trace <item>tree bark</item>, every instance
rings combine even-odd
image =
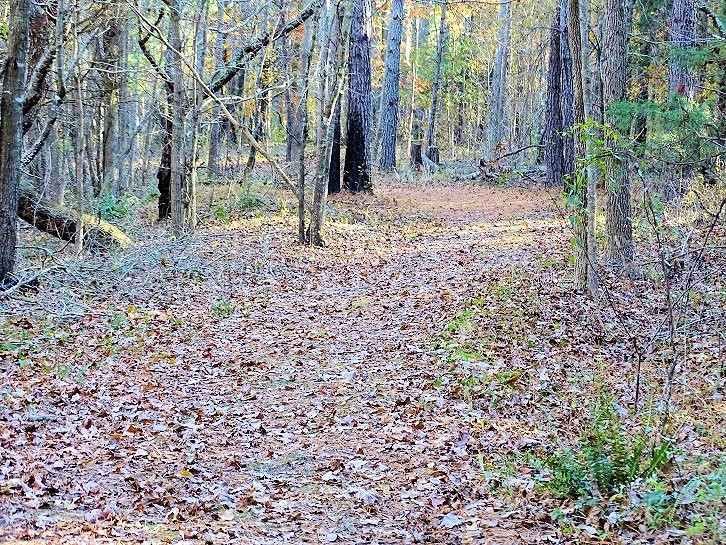
[[[575,284],[582,289],[589,288],[592,293],[596,294],[595,257],[594,240],[590,226],[594,220],[590,207],[591,203],[588,199],[594,196],[589,195],[586,169],[576,168],[570,184],[570,190],[575,209],[575,246],[574,250],[575,264]],[[582,40],[581,33],[579,0],[569,0],[568,27],[570,49],[573,61],[573,89],[574,93],[573,108],[573,114],[575,125],[580,126],[586,122],[585,105],[585,91],[583,73]],[[574,147],[576,160],[583,160],[587,154],[586,143],[576,129],[574,136]]]
[[[569,10],[568,0],[560,0],[560,29],[561,79],[562,83],[561,92],[561,106],[563,133],[562,137],[563,143],[563,176],[565,180],[572,178],[575,171],[575,157],[574,142],[572,133],[574,124],[574,99],[573,76],[573,61],[571,52],[568,26]]]
[[[552,187],[562,184],[563,174],[563,146],[562,133],[563,129],[561,103],[562,87],[560,29],[560,9],[557,5],[550,32],[549,45],[549,58],[547,80],[546,103],[545,139],[546,185]]]
[[[669,93],[681,95],[691,100],[694,96],[696,79],[693,70],[687,66],[682,58],[684,50],[695,46],[695,0],[673,0],[671,13],[670,44],[673,49],[669,63]]]
[[[379,169],[385,173],[392,170],[396,167],[396,144],[399,114],[399,94],[400,60],[403,20],[403,0],[392,0],[390,12],[383,81],[379,110],[379,119],[375,137],[376,150],[380,144]]]
[[[335,114],[340,115],[340,104],[344,79],[345,44],[349,43],[349,34],[351,30],[350,17],[345,15],[345,11],[353,13],[355,8],[346,10],[342,0],[334,5],[334,12],[330,19],[331,29],[329,34],[331,42],[326,72],[332,76],[327,79],[328,92],[325,93],[326,100],[323,106],[323,118],[326,128],[324,132],[321,144],[322,153],[317,156],[313,196],[313,204],[309,229],[307,234],[308,242],[314,246],[323,246],[323,241],[322,231],[325,219],[325,212],[328,187],[330,183],[330,169],[335,132],[337,127],[339,132],[340,123],[335,124],[330,121]]]
[[[219,111],[219,107],[215,102],[212,112],[212,120],[209,138],[209,148],[207,165],[208,169],[208,178],[216,182],[219,176],[219,151],[222,119]],[[224,35],[222,31],[224,23],[225,0],[217,0],[217,29],[214,52],[215,66],[215,78],[220,74],[223,66],[224,42]],[[223,88],[219,90],[220,94],[223,92]]]
[[[30,0],[16,0],[10,4],[9,31],[7,38],[7,52],[0,103],[0,286],[7,284],[13,271],[17,241],[17,214],[20,178],[20,164],[22,156],[23,105],[25,98],[25,87],[27,72],[29,32]]]
[[[343,183],[344,187],[353,192],[372,191],[370,148],[370,122],[372,113],[371,94],[371,57],[370,32],[370,0],[353,0],[353,7],[350,36],[348,103],[347,138]]]
[[[173,87],[171,107],[172,125],[170,159],[171,216],[173,233],[178,239],[194,229],[194,211],[190,209],[191,197],[184,170],[184,147],[185,135],[184,120],[185,116],[184,107],[184,85],[181,52],[182,43],[181,36],[181,12],[183,8],[183,0],[166,0],[170,8],[169,40],[172,50],[170,54]]]
[[[488,143],[490,150],[495,151],[502,146],[502,132],[506,122],[505,117],[505,99],[507,82],[508,62],[511,32],[511,2],[507,0],[500,0],[498,20],[499,27],[492,82],[492,104],[490,109]]]
[[[447,38],[446,13],[448,4],[444,1],[441,8],[439,33],[435,58],[434,73],[432,84],[432,99],[428,122],[426,141],[426,149],[424,153],[429,159],[434,160],[431,156],[430,149],[435,148],[436,136],[436,120],[438,104],[438,95],[441,82],[442,60]],[[434,153],[438,156],[438,148]]]
[[[605,258],[609,264],[625,269],[631,266],[633,258],[633,251],[630,184],[627,167],[628,162],[625,150],[618,147],[618,139],[608,135],[607,145],[614,153],[607,159],[606,172],[606,237]],[[604,58],[604,71],[603,75],[605,116],[607,122],[616,135],[624,136],[627,128],[621,128],[622,122],[615,118],[611,110],[614,104],[625,99],[627,71],[627,61],[628,41],[632,11],[632,0],[606,0],[604,28],[604,48],[607,53]]]

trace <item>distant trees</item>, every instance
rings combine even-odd
[[[556,14],[551,3],[497,1],[493,3],[410,0],[394,0],[373,10],[371,0],[309,0],[295,4],[217,0],[74,1],[32,2],[6,3],[5,33],[0,37],[3,94],[0,222],[2,274],[7,274],[15,251],[16,216],[55,236],[82,243],[130,201],[156,203],[158,216],[178,238],[193,233],[198,219],[224,213],[214,209],[259,178],[254,174],[268,168],[263,180],[284,185],[296,196],[300,242],[322,244],[327,197],[343,186],[354,192],[373,190],[373,156],[381,173],[394,169],[402,147],[408,144],[414,170],[436,170],[439,160],[478,164],[482,153],[505,177],[532,163],[535,148],[543,151],[548,186],[566,184],[577,241],[578,286],[585,270],[592,288],[598,255],[595,240],[595,186],[603,173],[605,192],[604,262],[626,271],[632,261],[632,199],[642,180],[653,173],[665,198],[677,198],[687,187],[687,181],[666,195],[666,185],[696,173],[711,181],[718,179],[726,133],[723,64],[723,6],[711,2],[646,0],[558,1]],[[28,8],[27,73],[21,86],[16,64],[19,5]],[[17,107],[7,93],[18,95],[23,103],[21,137],[17,138]],[[667,31],[658,40],[643,39],[660,31]],[[640,160],[638,178],[633,171],[633,158]],[[202,206],[196,198],[209,184]]]

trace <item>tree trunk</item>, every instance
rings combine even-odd
[[[220,174],[219,167],[219,154],[221,127],[222,121],[219,105],[215,103],[212,112],[212,120],[209,138],[208,169],[208,178],[216,182]],[[224,23],[225,0],[217,0],[217,30],[214,53],[215,63],[215,74],[213,79],[218,77],[222,70],[224,61],[223,57],[224,51],[224,35],[222,31]],[[222,89],[220,89],[220,94],[222,93]]]
[[[399,94],[400,56],[403,22],[403,0],[392,0],[390,14],[386,51],[384,75],[379,110],[379,118],[375,141],[377,150],[380,143],[379,167],[384,173],[393,170],[396,165],[396,146],[399,112]]]
[[[161,221],[171,218],[171,174],[173,122],[171,118],[171,114],[173,101],[173,92],[166,88],[165,113],[161,116],[162,128],[162,148],[160,161],[156,176],[157,180],[157,188],[159,192],[158,205],[158,219]]]
[[[369,31],[370,27],[370,0],[353,0],[353,9],[351,22],[349,63],[347,138],[343,183],[344,187],[353,192],[372,191],[370,151],[370,123],[372,111],[371,96],[371,52]]]
[[[560,10],[558,5],[550,31],[549,48],[549,59],[547,79],[545,139],[546,185],[552,187],[562,184],[563,170],[563,148],[562,133],[563,129],[561,103],[562,79],[561,69],[560,18]]]
[[[183,5],[182,0],[166,0],[170,8],[169,40],[172,50],[170,55],[173,86],[171,107],[172,123],[170,159],[171,217],[174,235],[178,238],[183,236],[193,229],[193,219],[194,211],[190,210],[191,199],[185,178],[184,166],[185,162],[184,149],[185,134],[184,121],[184,97],[181,49],[182,45],[181,34],[181,12]]]
[[[618,149],[618,139],[609,135],[606,145],[613,150],[613,155],[608,158],[606,169],[606,261],[612,265],[625,269],[629,268],[633,259],[633,251],[630,186],[627,167],[626,150]],[[611,110],[614,104],[625,99],[627,71],[627,55],[632,5],[632,0],[606,0],[604,28],[604,47],[605,51],[603,80],[604,86],[604,103],[606,120],[616,135],[625,135],[625,129],[618,126],[618,120],[613,117]]]
[[[673,0],[671,13],[670,44],[673,50],[669,62],[669,78],[668,83],[669,93],[681,95],[688,99],[693,99],[695,90],[695,75],[692,69],[686,65],[682,57],[684,52],[695,45],[695,0]]]
[[[308,93],[309,87],[308,82],[313,46],[314,42],[313,37],[316,32],[316,25],[317,17],[313,17],[306,22],[302,48],[298,86],[299,92],[297,112],[295,116],[297,132],[296,137],[298,144],[297,149],[298,155],[294,157],[298,171],[298,185],[297,189],[298,209],[298,242],[303,245],[306,241],[305,228],[305,150],[308,133]]]
[[[411,46],[410,42],[413,42],[413,53],[410,57],[411,68],[410,107],[408,114],[408,134],[407,149],[409,153],[412,148],[412,144],[414,137],[413,133],[414,125],[414,118],[416,91],[417,71],[418,43],[418,18],[414,18],[411,24],[409,41],[409,47]]]
[[[321,142],[321,152],[317,158],[316,171],[313,194],[313,202],[310,225],[308,232],[308,242],[315,247],[323,245],[322,231],[325,218],[325,211],[327,199],[327,190],[330,183],[330,173],[329,168],[332,161],[331,152],[333,148],[334,134],[340,128],[340,124],[331,123],[331,119],[335,114],[340,115],[340,104],[344,79],[344,73],[345,44],[349,41],[350,17],[344,17],[345,13],[344,3],[341,1],[334,5],[330,20],[331,29],[329,33],[331,42],[326,72],[331,75],[326,80],[327,90],[323,107],[323,119],[326,127]]]
[[[22,154],[23,106],[25,91],[29,37],[30,0],[16,0],[10,4],[9,31],[7,38],[7,51],[3,77],[2,93],[0,97],[0,288],[11,280],[9,276],[13,271],[17,241],[17,215]]]
[[[447,36],[446,18],[447,4],[444,0],[441,8],[439,32],[435,57],[434,74],[432,84],[432,97],[431,108],[429,112],[429,117],[427,130],[425,155],[433,161],[429,151],[431,148],[435,148],[436,130],[436,119],[438,104],[438,96],[441,80],[442,62]],[[438,149],[436,149],[436,154],[438,158]]]
[[[263,143],[266,137],[265,131],[268,106],[266,91],[261,93],[267,79],[266,75],[268,68],[268,50],[265,49],[260,59],[260,67],[254,88],[255,100],[254,110],[251,121],[252,125],[251,129],[254,137],[257,142]],[[253,170],[256,163],[256,150],[254,146],[250,146],[248,154],[248,159],[241,179],[243,183],[247,181]]]
[[[341,163],[340,159],[341,149],[341,108],[342,101],[339,99],[335,107],[333,119],[333,129],[331,153],[329,171],[328,194],[334,194],[339,193],[341,188]],[[320,149],[323,149],[322,144]]]
[[[563,144],[563,177],[566,183],[571,184],[573,180],[566,181],[574,176],[575,168],[575,159],[574,142],[572,134],[574,123],[574,99],[573,76],[573,61],[570,46],[568,24],[569,5],[567,0],[561,0],[560,11],[560,25],[561,33],[560,37],[561,59],[561,105],[563,134],[562,138]]]
[[[594,201],[589,200],[595,195],[589,195],[586,169],[576,168],[570,184],[575,208],[575,247],[574,251],[575,263],[575,283],[580,289],[589,288],[592,293],[596,294],[595,259],[594,238],[590,239],[593,233],[591,229],[595,218],[590,215],[595,211],[590,209]],[[573,108],[573,115],[576,126],[580,126],[586,122],[585,107],[585,91],[583,73],[582,39],[581,33],[579,0],[569,0],[568,27],[570,49],[573,61],[573,89],[574,93]],[[575,130],[574,139],[575,160],[583,160],[587,153],[585,140]]]
[[[117,170],[115,193],[120,194],[127,190],[133,173],[133,164],[128,153],[133,145],[129,140],[129,134],[131,123],[131,103],[128,84],[129,52],[129,21],[125,18],[130,15],[123,10],[121,13],[119,43],[119,70],[118,93],[118,154],[115,159]]]
[[[73,213],[65,209],[43,203],[39,195],[33,191],[27,190],[21,190],[16,212],[16,216],[44,232],[61,240],[75,242],[80,230],[77,220]],[[89,214],[84,214],[82,218],[83,224],[83,235],[85,240],[98,239],[105,244],[118,246],[122,248],[128,248],[131,244],[131,239],[117,227],[107,222]]]
[[[507,81],[508,63],[511,29],[511,2],[507,0],[500,0],[498,21],[499,27],[492,82],[492,103],[490,108],[488,143],[489,149],[495,153],[497,149],[502,149],[502,132],[506,122],[505,117],[505,101]]]

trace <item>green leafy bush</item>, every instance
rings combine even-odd
[[[559,452],[547,460],[547,465],[552,473],[552,477],[548,484],[551,489],[560,495],[569,497],[592,496],[599,494],[608,495],[620,492],[637,479],[647,479],[660,471],[671,458],[673,452],[671,442],[663,441],[650,449],[646,449],[649,441],[647,433],[641,433],[634,436],[627,433],[618,415],[614,402],[608,397],[602,397],[598,405],[590,429],[583,435],[577,448]]]
[[[124,194],[118,197],[110,194],[105,194],[98,204],[99,215],[105,220],[110,221],[117,220],[128,216],[133,209],[134,199],[126,194]]]

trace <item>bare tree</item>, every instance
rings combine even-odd
[[[321,142],[321,153],[317,156],[313,201],[310,224],[308,234],[308,242],[315,247],[323,244],[322,231],[325,219],[325,212],[328,187],[330,183],[330,167],[333,162],[331,155],[333,151],[335,134],[340,138],[340,125],[331,122],[334,116],[340,116],[340,105],[344,80],[344,75],[346,44],[352,45],[352,41],[348,39],[351,32],[351,9],[346,10],[343,0],[339,0],[333,7],[329,21],[330,29],[328,33],[330,41],[329,53],[325,72],[331,76],[325,78],[326,91],[323,95],[325,99],[323,106],[323,121],[326,127]]]

